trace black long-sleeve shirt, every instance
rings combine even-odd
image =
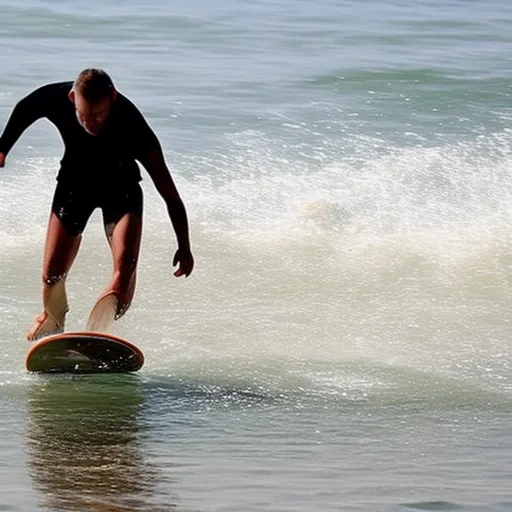
[[[158,147],[159,143],[156,136],[138,109],[128,98],[118,93],[105,123],[97,136],[89,135],[77,120],[74,103],[67,97],[74,82],[60,82],[42,86],[21,100],[15,107],[0,138],[0,152],[7,154],[25,130],[38,119],[46,118],[55,125],[61,136],[64,144],[64,153],[57,179],[92,185],[106,183],[122,185],[140,181],[141,177],[136,160],[143,161],[150,149]]]

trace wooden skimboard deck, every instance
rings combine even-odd
[[[141,350],[132,343],[122,338],[110,334],[91,331],[81,331],[77,332],[65,332],[44,337],[37,341],[29,350],[26,357],[26,367],[29,372],[52,373],[122,373],[138,371],[144,365],[144,356]]]

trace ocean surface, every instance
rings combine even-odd
[[[512,4],[509,0],[355,1],[327,0],[122,1],[0,0],[0,129],[18,100],[43,83],[72,79],[85,67],[104,67],[112,76],[118,89],[138,105],[161,140],[169,166],[188,211],[196,269],[188,279],[174,279],[172,263],[176,242],[164,205],[144,170],[145,221],[136,300],[114,332],[135,342],[145,353],[146,363],[139,373],[121,376],[37,376],[25,372],[26,326],[41,309],[41,269],[45,231],[63,143],[54,127],[42,119],[27,130],[9,155],[0,175],[0,511],[317,512],[512,511]],[[85,229],[83,245],[68,280],[70,307],[67,329],[83,329],[91,307],[110,276],[110,257],[98,211]]]

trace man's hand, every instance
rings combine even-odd
[[[175,254],[173,261],[173,266],[176,266],[179,262],[179,268],[174,273],[174,277],[180,277],[184,275],[187,277],[191,274],[194,266],[194,260],[190,250],[182,250],[178,249]]]
[[[0,168],[3,167],[4,167],[5,163],[5,159],[6,157],[4,153],[0,152]]]

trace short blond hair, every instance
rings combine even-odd
[[[74,82],[73,89],[83,97],[87,102],[95,103],[107,97],[111,96],[114,90],[114,85],[112,79],[104,70],[95,68],[87,68],[80,72]]]

